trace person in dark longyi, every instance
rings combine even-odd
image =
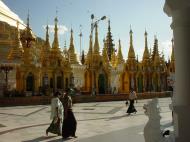
[[[133,88],[130,89],[129,98],[130,104],[126,113],[128,113],[129,116],[131,113],[136,113],[137,111],[134,106],[134,100],[138,99],[137,98],[136,93],[133,89]]]
[[[64,117],[62,131],[62,137],[65,139],[71,136],[72,137],[77,138],[76,134],[75,136],[77,126],[77,122],[73,113],[72,108],[72,100],[70,96],[68,96],[68,92],[67,92],[65,93],[64,94],[63,102],[64,112]]]

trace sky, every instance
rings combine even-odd
[[[30,26],[35,34],[40,37],[45,39],[45,31],[44,27],[48,24],[51,28],[50,39],[51,44],[52,44],[54,33],[53,27],[54,23],[54,19],[57,15],[58,19],[58,23],[60,26],[59,31],[59,42],[60,48],[64,47],[65,40],[68,48],[70,40],[70,30],[72,26],[74,33],[74,42],[75,48],[77,53],[80,53],[80,39],[79,34],[81,29],[83,35],[81,39],[81,50],[85,50],[85,54],[88,52],[89,44],[89,40],[91,20],[91,14],[94,14],[96,19],[106,16],[107,19],[99,22],[98,27],[100,50],[102,50],[103,46],[103,38],[107,35],[108,23],[109,18],[111,22],[111,30],[115,46],[115,48],[118,48],[118,40],[121,39],[122,50],[124,58],[127,59],[128,52],[129,48],[129,38],[130,24],[133,32],[133,42],[135,53],[141,61],[144,49],[144,33],[146,28],[148,35],[148,48],[153,48],[154,38],[155,34],[158,39],[159,47],[159,51],[164,53],[166,60],[171,54],[171,47],[172,31],[170,27],[171,23],[171,18],[166,15],[163,11],[163,8],[165,0],[3,0],[4,3],[26,23],[27,15],[29,10],[30,20]]]

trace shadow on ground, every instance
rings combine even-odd
[[[21,141],[24,142],[37,142],[50,139],[55,137],[57,136],[41,136],[39,137],[31,140]]]

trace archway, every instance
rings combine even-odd
[[[31,73],[29,73],[26,79],[26,91],[34,91],[34,86],[35,88],[34,83],[34,75]]]
[[[63,77],[61,76],[57,76],[57,89],[62,89],[63,87],[62,88],[63,84],[62,86],[63,82]]]
[[[98,90],[99,94],[105,94],[106,89],[107,85],[106,82],[106,78],[104,74],[99,74],[98,81],[98,88],[99,92]]]
[[[153,87],[153,91],[157,92],[158,90],[158,75],[156,73],[153,77],[153,85],[152,83]]]
[[[138,86],[138,92],[141,93],[143,92],[143,78],[142,74],[140,74],[137,79],[137,84],[138,82],[137,86],[138,84],[137,88]]]

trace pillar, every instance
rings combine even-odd
[[[174,116],[174,121],[175,141],[178,142],[187,142],[190,138],[190,133],[189,135],[190,129],[190,66],[189,62],[190,56],[190,6],[190,0],[166,0],[165,3],[164,9],[165,13],[172,17],[172,22],[171,27],[173,31],[174,39],[175,61],[176,69],[175,73],[175,77],[176,83],[175,81],[174,96],[173,100]]]

